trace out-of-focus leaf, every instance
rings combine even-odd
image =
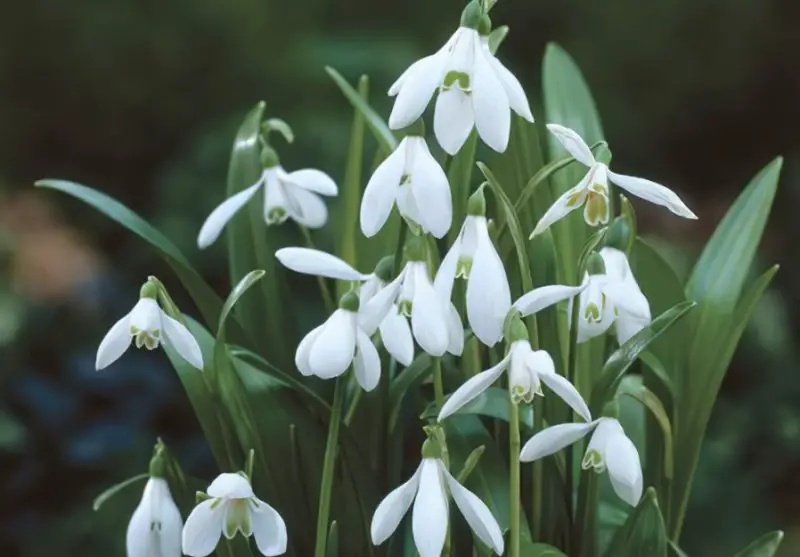
[[[126,488],[138,482],[149,478],[150,477],[148,473],[143,473],[129,478],[106,489],[94,499],[92,507],[94,511],[99,510],[104,503]]]
[[[752,542],[746,547],[735,555],[735,557],[772,557],[776,554],[784,536],[783,532],[779,530],[766,533],[761,536]]]
[[[558,549],[550,545],[542,543],[532,543],[527,547],[523,547],[522,554],[526,557],[567,557],[567,555]]]
[[[477,131],[473,130],[463,147],[459,151],[450,161],[447,173],[453,200],[453,224],[448,234],[448,238],[450,245],[455,241],[461,229],[461,224],[466,216],[466,209],[471,190],[472,173],[475,162],[475,155],[478,139]]]
[[[412,363],[399,374],[391,384],[389,395],[389,406],[390,410],[389,425],[389,431],[393,430],[399,414],[403,399],[407,391],[415,386],[420,384],[425,378],[433,372],[432,359],[427,353],[422,353],[416,357]]]
[[[655,489],[649,488],[640,502],[628,518],[624,525],[618,530],[605,554],[606,557],[667,557],[667,539],[664,521],[658,505]]]
[[[457,411],[457,415],[466,414],[477,415],[499,419],[508,422],[509,418],[509,395],[506,389],[491,387]],[[532,405],[519,405],[520,423],[530,431],[533,426],[533,414]],[[435,403],[431,402],[419,418],[424,419],[436,418],[439,409]]]

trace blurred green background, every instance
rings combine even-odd
[[[140,492],[135,488],[92,514],[91,500],[104,486],[145,470],[154,438],[161,434],[191,474],[208,478],[216,472],[190,408],[162,353],[131,352],[107,373],[93,371],[94,351],[105,330],[134,303],[139,283],[152,273],[174,285],[167,269],[140,242],[92,210],[51,192],[33,191],[33,180],[55,176],[86,183],[119,199],[160,227],[221,290],[227,290],[223,242],[200,254],[193,243],[202,220],[222,198],[230,144],[241,118],[257,100],[266,99],[269,114],[289,120],[298,136],[294,145],[281,149],[285,167],[316,166],[341,180],[352,110],[322,68],[331,64],[352,81],[364,72],[371,77],[373,105],[385,115],[390,105],[383,92],[410,62],[438,47],[454,29],[463,3],[459,0],[409,0],[391,3],[362,0],[276,2],[272,0],[33,0],[5,4],[0,22],[0,462],[0,556],[124,556],[124,531]],[[701,219],[691,223],[636,202],[641,229],[657,239],[683,273],[745,182],[776,154],[787,159],[776,205],[761,252],[760,269],[776,261],[783,265],[773,288],[761,303],[725,382],[702,455],[682,545],[693,556],[727,556],[767,529],[784,528],[788,535],[782,555],[800,555],[800,388],[797,341],[800,330],[800,269],[793,254],[799,222],[794,216],[800,181],[800,4],[795,0],[603,0],[500,0],[493,12],[494,23],[512,26],[499,55],[523,82],[537,110],[542,53],[547,41],[557,41],[576,58],[595,94],[618,171],[654,178],[678,191]]]

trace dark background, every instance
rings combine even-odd
[[[140,492],[134,489],[92,514],[90,499],[106,485],[145,470],[154,437],[162,434],[190,473],[206,478],[216,473],[190,407],[162,352],[131,352],[110,371],[94,372],[95,348],[109,326],[134,304],[139,283],[152,273],[174,282],[159,260],[131,235],[92,210],[51,192],[34,191],[31,182],[46,176],[72,179],[102,189],[157,224],[222,291],[227,289],[223,246],[199,254],[193,242],[202,220],[222,198],[230,143],[241,118],[257,100],[266,99],[269,113],[291,122],[299,139],[281,153],[286,167],[315,166],[341,180],[351,109],[322,68],[328,63],[352,80],[363,72],[371,76],[373,105],[385,115],[390,105],[383,92],[411,61],[438,47],[456,27],[461,1],[274,0],[31,0],[4,4],[0,24],[0,473],[0,556],[124,556],[124,530]],[[795,254],[800,156],[800,4],[795,0],[501,0],[493,11],[495,24],[511,24],[511,32],[499,55],[524,83],[537,111],[542,53],[547,41],[557,41],[573,55],[593,89],[619,171],[651,177],[677,190],[701,219],[691,223],[637,203],[642,230],[662,239],[677,269],[684,273],[722,215],[750,177],[778,153],[786,157],[783,180],[757,265],[782,264],[778,277],[758,309],[724,385],[701,458],[682,545],[692,556],[727,556],[766,529],[783,528],[788,534],[783,555],[800,555],[800,383],[798,375],[798,267]]]

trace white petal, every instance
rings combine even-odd
[[[436,54],[437,53],[421,58],[410,65],[397,79],[390,87],[388,91],[388,96],[393,97],[397,95],[409,75],[413,75],[420,67],[424,67]]]
[[[541,234],[552,225],[583,205],[586,199],[589,174],[588,172],[578,185],[568,190],[563,194],[551,205],[540,219],[529,237],[530,240],[535,236]]]
[[[677,215],[685,218],[694,219],[698,218],[683,202],[678,195],[671,190],[662,185],[646,179],[619,174],[608,170],[608,176],[613,183],[626,190],[632,194],[658,205],[664,206]]]
[[[472,530],[483,543],[494,550],[498,555],[502,555],[504,548],[503,535],[499,525],[489,509],[478,497],[463,486],[449,473],[444,464],[440,462],[440,468],[447,481],[451,496]]]
[[[176,320],[162,312],[162,321],[165,337],[170,346],[176,350],[180,356],[196,368],[202,370],[204,366],[202,352],[200,347],[196,340],[186,327]]]
[[[608,284],[605,275],[592,275],[584,282],[587,286],[586,290],[582,292],[579,299],[578,326],[577,342],[582,343],[590,339],[604,334],[613,324],[616,317],[613,304],[601,293]],[[588,320],[586,311],[591,303],[600,309],[600,320]]]
[[[127,529],[126,544],[128,557],[149,557],[156,555],[167,557],[181,557],[181,539],[182,521],[180,513],[171,496],[167,482],[161,478],[150,478],[145,487],[142,499],[134,513]]]
[[[499,363],[490,369],[481,372],[475,375],[462,384],[446,401],[442,407],[436,421],[441,421],[458,411],[490,387],[502,374],[508,366],[510,359],[510,355],[508,355]]]
[[[444,546],[448,527],[448,506],[437,459],[425,458],[421,465],[419,486],[412,513],[412,528],[415,545],[421,557],[440,557]]]
[[[225,502],[215,499],[209,499],[198,504],[191,512],[184,527],[182,537],[182,549],[184,554],[190,557],[205,557],[211,554],[217,545],[221,536],[226,507]]]
[[[445,353],[449,345],[449,336],[448,317],[444,303],[438,295],[427,277],[427,266],[422,262],[421,267],[413,269],[415,273],[414,284],[414,295],[412,306],[411,324],[414,336],[422,349],[434,356],[440,357]]]
[[[329,379],[345,373],[353,360],[355,354],[356,336],[356,314],[343,309],[337,309],[329,318],[312,345],[309,354],[309,365],[314,374],[324,379]]]
[[[605,273],[611,282],[621,282],[627,279],[628,276],[632,274],[627,257],[624,252],[618,249],[609,247],[603,247],[599,252],[605,267]]]
[[[410,169],[411,177],[410,187],[418,209],[418,214],[422,227],[437,238],[442,238],[450,229],[452,222],[452,198],[447,176],[442,168],[431,154],[424,138],[420,137],[409,138],[409,149],[413,149],[413,165]]]
[[[380,380],[381,366],[380,358],[376,349],[369,337],[362,330],[358,329],[356,338],[357,348],[353,363],[354,373],[359,384],[365,391],[370,392],[377,386]]]
[[[162,325],[161,320],[162,311],[159,306],[156,300],[152,298],[145,297],[140,299],[129,314],[129,325],[143,331],[153,334],[161,329]]]
[[[408,73],[404,78],[395,101],[389,120],[389,127],[395,130],[407,127],[419,118],[423,113],[435,90],[440,83],[442,76],[441,70],[443,58],[437,54],[420,60]]]
[[[286,177],[291,183],[309,191],[328,196],[336,196],[338,193],[337,185],[331,177],[322,171],[314,169],[303,169],[289,173]]]
[[[311,368],[309,361],[309,357],[311,348],[324,327],[323,323],[307,333],[298,345],[295,356],[295,362],[296,366],[303,376],[308,376],[313,375],[313,371]]]
[[[488,58],[493,70],[500,81],[508,98],[510,108],[520,116],[529,122],[533,123],[534,119],[524,90],[517,79],[496,57],[492,55]]]
[[[406,317],[400,314],[396,307],[392,307],[387,315],[382,322],[379,329],[384,346],[389,353],[397,362],[406,367],[410,365],[413,360],[414,354],[414,347],[412,334]]]
[[[461,356],[464,348],[464,331],[460,316],[454,305],[448,301],[444,303],[449,306],[447,313],[447,322],[449,338],[449,342],[447,352],[456,356]]]
[[[583,291],[586,285],[577,286],[555,285],[550,285],[535,289],[525,294],[516,301],[514,305],[520,312],[524,316],[532,315],[550,306],[562,301],[573,297]]]
[[[398,190],[405,170],[408,138],[404,138],[399,145],[377,168],[368,182],[361,201],[360,210],[360,223],[362,233],[367,237],[371,237],[378,233],[388,219],[398,194]]]
[[[480,41],[474,41],[475,61],[472,78],[472,99],[476,127],[481,138],[489,147],[498,152],[503,152],[507,149],[510,133],[511,116],[509,102],[502,83],[495,73],[488,59],[491,55],[481,47]]]
[[[259,499],[249,501],[250,521],[252,530],[259,552],[266,557],[280,556],[286,552],[288,539],[285,522],[279,513],[272,507]]]
[[[643,482],[641,465],[637,449],[630,439],[623,432],[611,437],[605,447],[605,460],[610,479],[615,492],[619,497],[632,506],[637,505],[642,496]]]
[[[321,228],[327,222],[328,212],[325,203],[317,194],[287,183],[285,189],[287,199],[291,199],[294,202],[288,204],[286,211],[296,222],[309,228]]]
[[[539,378],[558,396],[572,409],[588,423],[592,420],[590,411],[584,399],[577,390],[567,379],[556,373],[539,373]]]
[[[455,87],[440,92],[436,100],[434,118],[434,133],[437,141],[445,152],[451,155],[455,155],[465,143],[475,123],[472,101],[470,95]]]
[[[250,498],[253,494],[252,488],[249,481],[240,474],[232,473],[222,473],[211,483],[207,490],[208,496],[220,498]]]
[[[117,360],[127,350],[131,343],[132,337],[129,328],[129,313],[119,320],[112,326],[99,345],[96,357],[96,369],[100,370],[105,368]]]
[[[478,243],[467,283],[466,296],[466,305],[468,320],[473,331],[479,340],[490,347],[495,345],[503,336],[503,325],[506,316],[511,307],[511,298],[510,289],[504,266],[486,230],[484,218],[483,225],[480,229]]]
[[[219,236],[222,230],[235,214],[255,195],[262,184],[262,178],[257,183],[241,191],[227,199],[214,209],[202,226],[198,236],[197,243],[199,248],[202,249],[212,244]]]
[[[461,238],[463,233],[460,233],[451,246],[441,263],[434,279],[434,287],[443,301],[451,299],[459,257],[461,252]]]
[[[568,152],[573,157],[579,162],[589,167],[593,166],[596,161],[589,147],[576,131],[566,127],[556,124],[547,124],[547,128],[556,138],[559,142]]]
[[[643,319],[632,316],[624,312],[620,312],[619,315],[615,321],[617,338],[620,345],[625,344],[628,340],[650,324],[650,319]]]
[[[372,335],[393,308],[394,303],[399,295],[404,275],[402,271],[394,280],[379,291],[367,302],[359,307],[359,326],[365,331],[367,335]]]
[[[371,524],[371,537],[374,545],[379,545],[389,538],[395,531],[403,517],[407,512],[417,492],[422,468],[421,464],[409,480],[389,493],[379,504],[374,513]]]
[[[288,247],[279,249],[275,253],[276,258],[286,267],[296,272],[335,279],[351,281],[366,281],[370,276],[359,272],[343,260],[331,254],[319,250],[300,247]]]
[[[603,288],[603,292],[611,303],[613,303],[620,311],[620,313],[624,312],[637,319],[649,323],[651,318],[649,302],[639,288],[635,280],[631,277],[626,281],[621,283],[619,282],[609,283]]]
[[[521,451],[520,460],[524,462],[528,462],[539,459],[543,457],[551,455],[582,438],[597,425],[594,422],[592,423],[564,423],[549,427],[539,432],[526,442]]]

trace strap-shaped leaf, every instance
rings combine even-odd
[[[779,530],[766,533],[761,536],[752,542],[746,547],[735,555],[735,557],[772,557],[776,554],[785,534]]]
[[[94,499],[92,507],[94,511],[99,510],[104,503],[126,488],[133,485],[138,482],[150,478],[149,474],[143,473],[129,478],[106,489]]]
[[[668,543],[664,521],[658,503],[656,493],[653,488],[648,488],[641,501],[629,516],[624,525],[618,530],[605,554],[605,557],[666,557]]]

